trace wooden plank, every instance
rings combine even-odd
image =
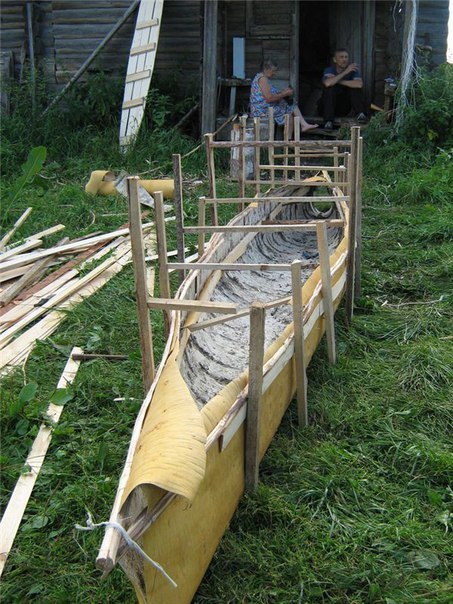
[[[239,172],[238,176],[239,188],[239,197],[245,197],[246,166],[245,155],[245,149],[243,145],[239,149]],[[243,142],[246,141],[246,128],[247,116],[240,116],[240,138],[239,140]]]
[[[196,233],[237,232],[271,232],[307,230],[309,231],[316,230],[316,224],[321,221],[311,220],[304,223],[300,222],[295,225],[255,225],[213,226],[185,227],[185,233]],[[332,219],[334,220],[323,221],[330,227],[339,227],[343,226],[343,221],[338,219]]]
[[[265,310],[261,303],[252,303],[250,314],[250,334],[249,357],[248,390],[246,425],[245,456],[245,486],[247,490],[255,489],[258,484],[260,435],[261,411],[264,353],[265,327]]]
[[[155,375],[155,370],[153,348],[153,339],[152,330],[149,312],[147,305],[148,295],[144,245],[142,233],[141,214],[138,185],[139,177],[128,177],[126,181],[127,191],[132,256],[139,328],[142,359],[142,374],[145,393],[149,391]]]
[[[357,172],[358,166],[357,162],[358,150],[358,146],[360,131],[360,127],[353,127],[351,130],[351,153],[348,166],[350,173],[349,183],[350,181],[349,226],[347,266],[347,281],[345,298],[346,320],[349,325],[352,321],[354,304],[354,286],[356,266],[355,268],[357,225],[357,208],[356,204],[357,192]]]
[[[14,247],[0,254],[0,269],[3,262],[14,256],[24,253],[41,246],[43,242],[40,240],[31,239],[20,245]]]
[[[198,228],[201,229],[205,228],[205,198],[200,196],[198,206]],[[200,259],[204,253],[205,243],[205,238],[204,231],[200,230],[198,236],[198,258]],[[184,226],[184,232],[187,232]]]
[[[159,19],[152,19],[144,21],[138,22],[137,22],[135,27],[137,31],[138,30],[143,29],[155,26],[159,24],[160,23]]]
[[[177,256],[178,262],[185,262],[185,249],[184,226],[183,198],[182,181],[181,154],[172,154],[174,186],[174,203],[176,223],[176,238]],[[182,269],[179,273],[180,282],[182,282],[186,273]]]
[[[23,213],[16,221],[10,231],[6,233],[0,241],[0,251],[3,249],[14,234],[26,220],[34,208],[28,207]]]
[[[151,71],[149,70],[145,70],[136,73],[127,75],[125,81],[127,83],[132,83],[140,80],[149,78],[151,75]]]
[[[258,264],[236,263],[226,263],[222,262],[218,263],[201,262],[185,263],[179,263],[171,263],[172,268],[179,270],[185,268],[192,270],[203,270],[244,271],[283,272],[291,270],[291,264]],[[317,262],[312,262],[310,263],[304,263],[304,268],[317,266]]]
[[[214,201],[220,203],[236,203],[239,201],[246,203],[263,203],[267,202],[290,203],[288,204],[303,202],[309,203],[318,202],[330,202],[349,201],[349,196],[317,196],[315,197],[311,196],[289,197],[290,196],[282,197],[268,195],[270,196],[255,198],[257,197],[248,197],[239,199],[235,197],[223,198],[217,198],[214,200],[210,198],[205,198],[205,203],[211,203]]]
[[[123,110],[127,109],[136,108],[134,107],[144,106],[146,99],[145,97],[142,97],[134,99],[127,101],[125,101],[122,106]]]
[[[42,237],[49,236],[58,232],[65,229],[65,225],[62,224],[58,224],[43,230],[39,232],[25,238],[26,242],[32,239],[41,239]]]
[[[54,428],[58,422],[63,411],[64,405],[50,403],[46,412],[47,422],[41,425],[24,465],[25,472],[21,474],[11,496],[0,523],[0,577],[2,573],[26,508],[49,447]],[[82,349],[74,347],[66,364],[63,372],[57,385],[57,389],[65,389],[73,382],[76,376],[80,363],[72,358],[73,353],[83,353]]]
[[[152,309],[175,310],[205,312],[216,312],[220,314],[230,314],[238,312],[235,304],[231,303],[220,303],[202,300],[202,301],[195,300],[175,299],[169,298],[167,299],[159,298],[148,299],[148,307]]]
[[[0,296],[0,307],[3,307],[16,297],[20,292],[40,278],[47,268],[53,258],[51,256],[34,263],[16,282],[2,292]]]
[[[332,289],[327,232],[325,224],[317,224],[317,240],[319,253],[322,287],[323,305],[325,320],[328,351],[329,360],[333,365],[336,361],[335,333],[334,326],[334,311],[332,293]]]
[[[344,172],[347,170],[342,166],[338,167],[328,166],[324,166],[316,165],[318,166],[306,165],[274,165],[270,165],[267,164],[263,165],[259,165],[259,169],[264,170],[269,170],[276,169],[284,171],[298,171],[299,169],[303,171],[310,171],[308,170],[317,171],[325,170],[328,172]],[[296,155],[295,158],[300,160],[300,155]]]
[[[157,238],[159,273],[159,287],[161,298],[171,298],[170,282],[168,268],[166,230],[163,198],[163,194],[159,191],[154,194],[155,208],[155,217]],[[165,330],[167,336],[169,332],[170,318],[169,312],[164,312]]]
[[[275,179],[272,186],[275,187],[276,185],[285,186],[289,185],[294,186],[301,185],[309,187],[318,187],[333,188],[340,187],[343,183],[329,181],[324,182],[318,181],[312,181],[305,179],[298,181],[294,180],[289,183],[284,179]],[[258,182],[263,185],[269,186],[271,181],[267,180],[261,180],[257,181],[254,179],[247,179],[246,184],[254,185]],[[285,168],[283,166],[275,166],[279,169]]]
[[[131,56],[133,56],[153,51],[157,48],[155,43],[151,43],[142,46],[134,47],[136,48],[131,48],[130,53]]]
[[[268,148],[272,146],[276,148],[283,148],[288,145],[288,141],[238,141],[214,141],[211,145],[215,148],[249,147],[253,147]],[[320,141],[310,141],[308,144],[310,148],[328,148],[331,150],[334,145],[341,147],[350,148],[351,146],[351,141],[347,140],[324,141],[318,140]],[[299,147],[307,146],[307,140],[303,140],[299,142],[295,141],[291,141],[291,147]]]
[[[273,107],[269,107],[268,114],[268,119],[269,123],[268,130],[268,140],[270,144],[267,146],[268,154],[268,160],[270,165],[273,165],[275,163],[274,158],[274,151],[275,149],[273,144],[275,137],[275,130],[274,111]],[[274,170],[271,170],[270,178],[271,182],[271,187],[274,188],[275,174]]]
[[[301,273],[302,263],[298,260],[294,260],[292,268],[293,322],[294,328],[295,373],[297,404],[299,425],[304,426],[308,425],[307,394],[307,388],[306,367],[304,345],[303,311],[302,294],[302,284]]]

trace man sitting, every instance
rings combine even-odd
[[[357,63],[349,63],[349,55],[346,49],[336,49],[333,56],[333,64],[325,69],[323,73],[323,91],[321,102],[325,130],[332,130],[335,115],[342,116],[348,115],[352,108],[356,116],[357,122],[366,122],[367,120],[364,100],[363,97],[363,83]]]

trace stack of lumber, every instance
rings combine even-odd
[[[44,339],[54,332],[65,316],[65,312],[98,290],[131,261],[131,245],[128,227],[104,234],[96,234],[73,240],[62,240],[55,246],[41,249],[43,236],[64,229],[63,225],[58,225],[6,248],[11,232],[3,237],[0,243],[0,365],[0,375],[13,367],[24,364],[36,341]],[[142,225],[150,244],[154,242],[154,234],[150,232],[152,224]]]

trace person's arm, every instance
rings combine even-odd
[[[356,78],[352,80],[341,80],[340,85],[350,88],[362,88],[363,86],[363,82],[362,78]]]
[[[279,101],[284,98],[293,94],[292,88],[287,88],[283,90],[276,94],[272,93],[268,78],[264,76],[259,79],[259,85],[263,94],[264,98],[267,103],[274,103]]]
[[[354,80],[347,81],[343,81],[343,78],[352,72],[357,70],[358,66],[354,63],[352,63],[346,67],[345,70],[336,75],[331,74],[327,74],[324,76],[323,83],[324,87],[328,88],[334,86],[338,84],[346,85],[346,82],[350,83],[354,81]],[[352,87],[362,87],[361,86],[349,86]]]

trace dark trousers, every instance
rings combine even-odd
[[[324,121],[333,121],[335,116],[346,116],[353,109],[355,114],[362,113],[366,113],[365,103],[363,96],[363,89],[359,88],[349,88],[338,84],[331,87],[324,87],[320,105],[320,109],[323,115]]]

